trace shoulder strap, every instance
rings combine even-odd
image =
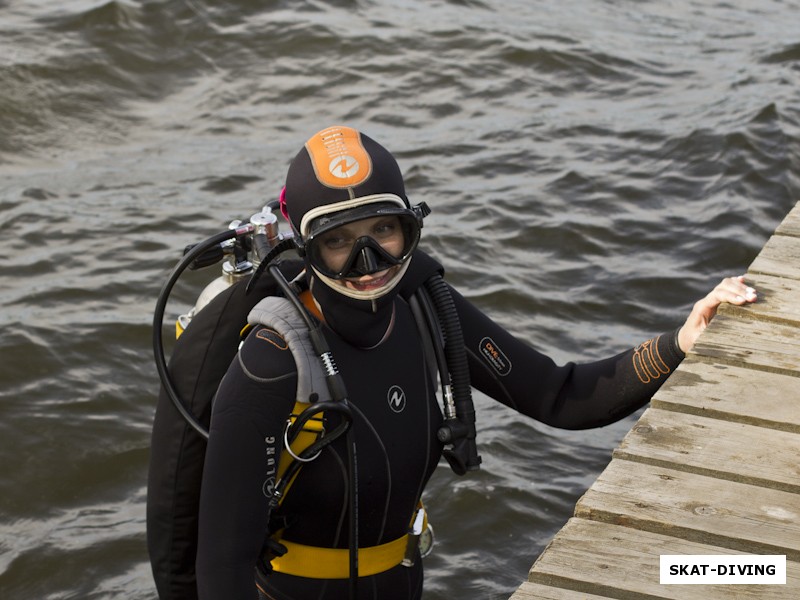
[[[303,403],[332,400],[320,360],[314,351],[305,323],[291,303],[283,297],[272,296],[262,299],[248,314],[248,323],[252,325],[259,324],[273,329],[285,339],[295,360],[298,373],[298,383],[296,400]]]

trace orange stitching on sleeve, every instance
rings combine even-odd
[[[655,379],[659,379],[663,375],[669,374],[671,370],[661,356],[658,350],[658,342],[660,337],[644,342],[635,348],[632,360],[633,367],[640,381],[645,384]]]

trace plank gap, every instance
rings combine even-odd
[[[650,406],[664,410],[730,422],[737,423],[770,429],[800,434],[800,427],[796,424],[738,414],[723,409],[719,409],[688,405],[684,403],[661,399],[657,400],[654,398],[651,402]]]
[[[721,364],[729,366],[752,369],[760,372],[791,376],[796,378],[800,378],[800,372],[793,368],[784,368],[772,365],[748,362],[746,360],[717,354],[697,353],[691,350],[687,356],[691,356],[695,360],[708,364],[717,365]]]
[[[596,582],[590,582],[572,579],[571,577],[552,573],[540,573],[532,570],[529,581],[533,583],[538,583],[543,585],[564,588],[575,592],[595,595],[599,594],[603,597],[618,600],[669,600],[668,596],[658,596],[636,591],[626,590]]]
[[[617,449],[612,454],[612,459],[626,460],[643,464],[696,474],[728,481],[744,483],[765,488],[773,489],[800,494],[800,484],[794,484],[787,482],[777,482],[771,479],[745,475],[740,473],[726,471],[678,462],[678,458],[659,458],[652,456],[643,456],[621,449]]]
[[[740,600],[795,600],[800,578],[800,564],[787,561],[787,585],[660,585],[660,556],[665,554],[692,555],[741,555],[741,552],[715,546],[588,520],[575,517],[569,520],[534,564],[529,574],[529,581],[624,600],[729,600],[733,598]]]
[[[606,600],[614,597],[609,596],[600,596],[595,593],[589,594],[566,588],[542,585],[542,584],[526,581],[519,587],[515,593],[509,600]]]
[[[576,505],[576,517],[753,554],[769,554],[786,555],[791,561],[800,561],[800,500],[796,494],[737,482],[723,482],[716,478],[624,460],[613,460]]]

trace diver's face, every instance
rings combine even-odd
[[[397,216],[391,215],[369,218],[349,223],[319,235],[316,241],[320,256],[327,268],[335,272],[341,271],[351,254],[356,241],[363,237],[373,238],[387,253],[397,258],[402,256],[406,241],[404,231]],[[364,290],[378,288],[384,285],[396,274],[400,267],[396,265],[387,269],[359,277],[342,279],[342,284],[353,289]]]

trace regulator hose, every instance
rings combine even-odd
[[[445,448],[443,453],[454,472],[460,476],[469,471],[479,469],[482,458],[478,455],[476,441],[476,419],[474,405],[472,399],[469,371],[463,336],[456,309],[448,286],[439,274],[434,274],[425,282],[424,287],[430,296],[440,321],[444,337],[444,349],[452,386],[456,413],[456,417],[447,417],[436,435],[442,444],[451,444],[452,448]]]
[[[286,488],[306,462],[313,460],[320,452],[347,431],[352,423],[353,416],[349,405],[340,402],[328,401],[326,402],[318,402],[303,411],[291,425],[287,431],[286,448],[289,448],[296,435],[300,432],[307,421],[324,412],[335,412],[341,414],[342,422],[332,431],[326,432],[297,455],[293,455],[294,459],[288,466],[277,483],[270,499],[270,509],[274,510],[278,507],[284,495]]]
[[[252,233],[253,225],[244,225],[238,228],[225,230],[190,248],[174,268],[170,276],[163,286],[156,303],[153,322],[153,348],[156,367],[162,385],[169,399],[186,422],[199,434],[204,438],[208,440],[208,430],[201,424],[197,420],[185,406],[179,396],[169,373],[163,345],[163,319],[169,297],[174,286],[184,271],[188,268],[202,255],[212,248],[232,238]]]

